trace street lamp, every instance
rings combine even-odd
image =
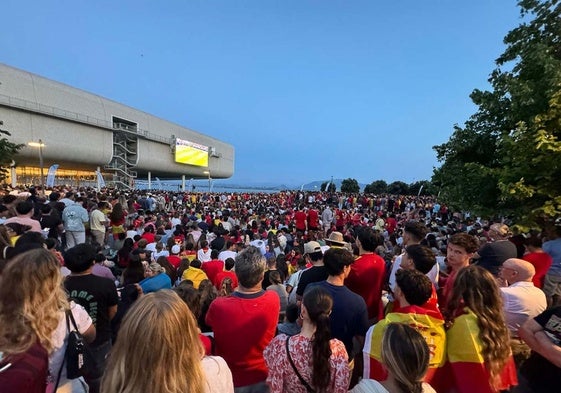
[[[38,142],[28,142],[28,146],[34,147],[38,147],[39,149],[39,160],[41,184],[41,189],[43,193],[44,191],[44,166],[42,150],[45,145],[42,141],[43,140],[39,139]]]
[[[211,190],[211,175],[210,170],[207,170],[202,173],[209,175],[208,176],[208,183],[209,181],[208,191],[210,194]]]

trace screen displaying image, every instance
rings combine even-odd
[[[209,147],[185,140],[177,138],[176,140],[175,153],[175,162],[190,165],[208,167],[208,153]]]

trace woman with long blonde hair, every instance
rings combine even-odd
[[[95,329],[87,313],[79,305],[69,304],[62,284],[63,278],[60,272],[60,265],[58,259],[46,249],[38,248],[23,253],[13,258],[7,265],[1,276],[0,287],[0,350],[8,362],[15,356],[25,353],[37,345],[49,355],[50,391],[56,382],[59,372],[63,371],[58,384],[61,388],[68,383],[62,364],[67,335],[65,317],[65,310],[71,309],[78,325],[79,331],[85,335],[87,339],[94,339]],[[40,381],[43,393],[46,387],[47,377]],[[66,391],[72,390],[69,384]],[[42,373],[36,371],[38,378]],[[3,389],[7,386],[1,383]],[[20,386],[21,391],[27,391]]]
[[[219,357],[204,357],[204,350],[198,335],[198,327],[194,317],[188,307],[175,292],[168,290],[161,290],[141,297],[129,310],[122,323],[117,341],[111,352],[102,382],[102,393],[135,393],[148,390],[153,392],[166,393],[225,393],[234,392],[231,372],[223,359]]]
[[[428,345],[422,335],[415,329],[406,324],[396,323],[387,324],[382,340],[381,353],[382,362],[388,373],[388,378],[381,382],[371,379],[362,379],[349,393],[435,393],[434,389],[429,384],[421,382],[428,371],[430,353]]]
[[[450,327],[447,333],[447,353],[451,372],[447,376],[453,378],[452,385],[446,389],[441,386],[437,387],[438,391],[454,390],[458,392],[495,392],[501,390],[506,390],[517,384],[516,372],[512,357],[510,346],[510,338],[503,311],[502,299],[498,285],[493,275],[483,268],[474,265],[470,265],[460,270],[457,275],[448,305],[447,315],[451,317],[449,321]]]

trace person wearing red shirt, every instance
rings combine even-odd
[[[154,226],[152,225],[146,225],[144,229],[144,233],[141,236],[141,238],[146,239],[148,244],[150,243],[154,243],[155,235],[154,230]]]
[[[374,252],[377,246],[381,244],[382,240],[380,235],[371,228],[364,227],[359,230],[356,241],[359,251],[359,256],[351,266],[350,272],[348,276],[345,280],[345,286],[362,297],[366,303],[369,320],[377,321],[383,318],[383,304],[381,298],[383,286],[386,274],[385,262],[383,258],[378,255]]]
[[[551,256],[542,249],[542,239],[535,235],[531,235],[525,242],[527,253],[523,255],[522,259],[532,264],[535,269],[535,274],[532,279],[533,282],[536,287],[542,289],[543,287],[545,276],[553,261]]]
[[[249,392],[269,392],[266,381],[268,369],[263,356],[263,352],[266,347],[275,336],[280,308],[280,299],[276,292],[263,290],[261,285],[266,267],[266,261],[260,250],[253,246],[249,246],[235,258],[235,269],[239,283],[238,288],[230,296],[219,297],[212,302],[204,320],[213,330],[215,341],[215,353],[225,359],[232,372],[234,387]]]
[[[347,222],[347,213],[345,209],[337,209],[335,213],[335,224],[337,231],[342,232]]]
[[[308,230],[312,230],[316,231],[319,230],[319,212],[313,207],[309,209],[307,217],[308,229]]]
[[[209,261],[203,262],[201,268],[206,274],[208,278],[213,284],[215,286],[217,285],[216,280],[217,275],[224,270],[224,262],[218,259],[218,254],[219,254],[217,250],[213,249],[211,252],[211,260]]]
[[[307,220],[307,216],[302,207],[300,206],[296,212],[294,213],[294,217],[295,227],[297,231],[303,232],[307,231],[308,227]]]
[[[181,249],[180,245],[174,244],[176,245],[173,245],[170,251],[171,253],[167,258],[171,265],[175,267],[177,269],[181,263],[181,258],[177,255],[180,253]]]
[[[236,289],[238,285],[238,280],[236,274],[232,270],[235,264],[234,258],[226,258],[226,260],[224,263],[224,270],[218,273],[215,278],[215,287],[220,291],[222,283],[225,278],[230,278],[232,281],[232,285],[233,289]]]
[[[392,213],[387,217],[386,222],[386,229],[389,235],[392,235],[397,227],[397,222],[395,216],[396,215]]]

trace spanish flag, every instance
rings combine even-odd
[[[367,333],[363,350],[364,368],[362,377],[382,381],[387,378],[387,373],[381,362],[381,350],[382,338],[386,328],[389,323],[401,323],[406,324],[416,329],[425,339],[428,345],[430,351],[429,370],[426,375],[424,381],[430,384],[433,376],[438,368],[442,366],[445,360],[446,337],[443,318],[438,310],[432,310],[417,306],[407,306],[399,309],[386,315],[386,317],[370,328]]]
[[[470,309],[465,308],[463,314],[455,318],[453,324],[447,332],[447,343],[446,347],[447,360],[444,367],[440,368],[430,383],[438,392],[479,393],[493,393],[501,390],[505,390],[517,384],[516,368],[511,355],[494,387],[490,382],[490,375],[486,367],[482,354],[482,345],[479,335],[480,331],[477,321],[477,317]]]

